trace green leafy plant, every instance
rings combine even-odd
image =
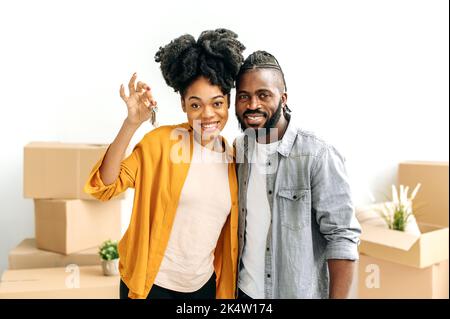
[[[412,202],[420,188],[421,184],[419,183],[415,188],[409,198],[408,195],[409,187],[405,187],[401,184],[398,193],[395,185],[392,185],[392,201],[393,205],[391,209],[389,209],[389,213],[383,215],[384,218],[390,230],[391,229],[401,231],[405,231],[409,218],[413,215]]]
[[[393,214],[384,216],[387,224],[388,224],[389,229],[404,231],[408,220],[412,213],[409,213],[407,209],[400,205],[398,205],[394,207],[394,209]]]
[[[99,254],[102,260],[113,260],[119,258],[117,245],[117,241],[107,240],[99,247]]]

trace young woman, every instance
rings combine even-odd
[[[136,82],[136,73],[130,78],[128,97],[122,85],[119,93],[127,106],[128,114],[118,134],[101,160],[95,165],[85,186],[85,191],[102,201],[108,200],[130,187],[135,188],[133,209],[129,226],[119,243],[120,297],[137,299],[166,298],[235,298],[237,246],[237,184],[231,149],[220,134],[227,121],[230,98],[230,92],[243,59],[242,54],[244,47],[237,39],[237,34],[225,29],[219,29],[212,31],[204,31],[197,41],[188,34],[175,39],[156,53],[155,60],[160,63],[163,76],[167,84],[180,93],[182,110],[187,114],[187,123],[159,127],[146,134],[126,159],[122,160],[131,138],[140,125],[152,118],[152,108],[156,106],[148,85],[142,82]]]

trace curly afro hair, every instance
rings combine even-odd
[[[183,35],[175,39],[165,46],[160,48],[155,56],[155,61],[160,63],[162,74],[167,84],[183,96],[190,84],[200,76],[204,76],[209,80],[211,84],[219,86],[224,94],[228,94],[234,86],[237,75],[244,59],[242,53],[245,48],[243,44],[237,40],[238,35],[231,31],[223,28],[221,29],[203,31],[197,41],[189,34]]]

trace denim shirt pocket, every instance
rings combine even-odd
[[[278,204],[280,215],[280,221],[282,226],[292,230],[299,230],[310,225],[310,190],[306,189],[294,188],[282,188],[278,190]]]

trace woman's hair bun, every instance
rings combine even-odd
[[[234,86],[235,80],[241,66],[244,60],[242,53],[245,49],[244,45],[237,40],[238,35],[232,31],[223,28],[202,32],[197,41],[189,34],[183,35],[173,40],[165,46],[160,48],[155,56],[155,61],[160,63],[162,74],[167,84],[177,92],[184,94],[186,89],[194,80],[200,76],[208,78],[211,83],[220,87],[224,93],[229,93]]]

